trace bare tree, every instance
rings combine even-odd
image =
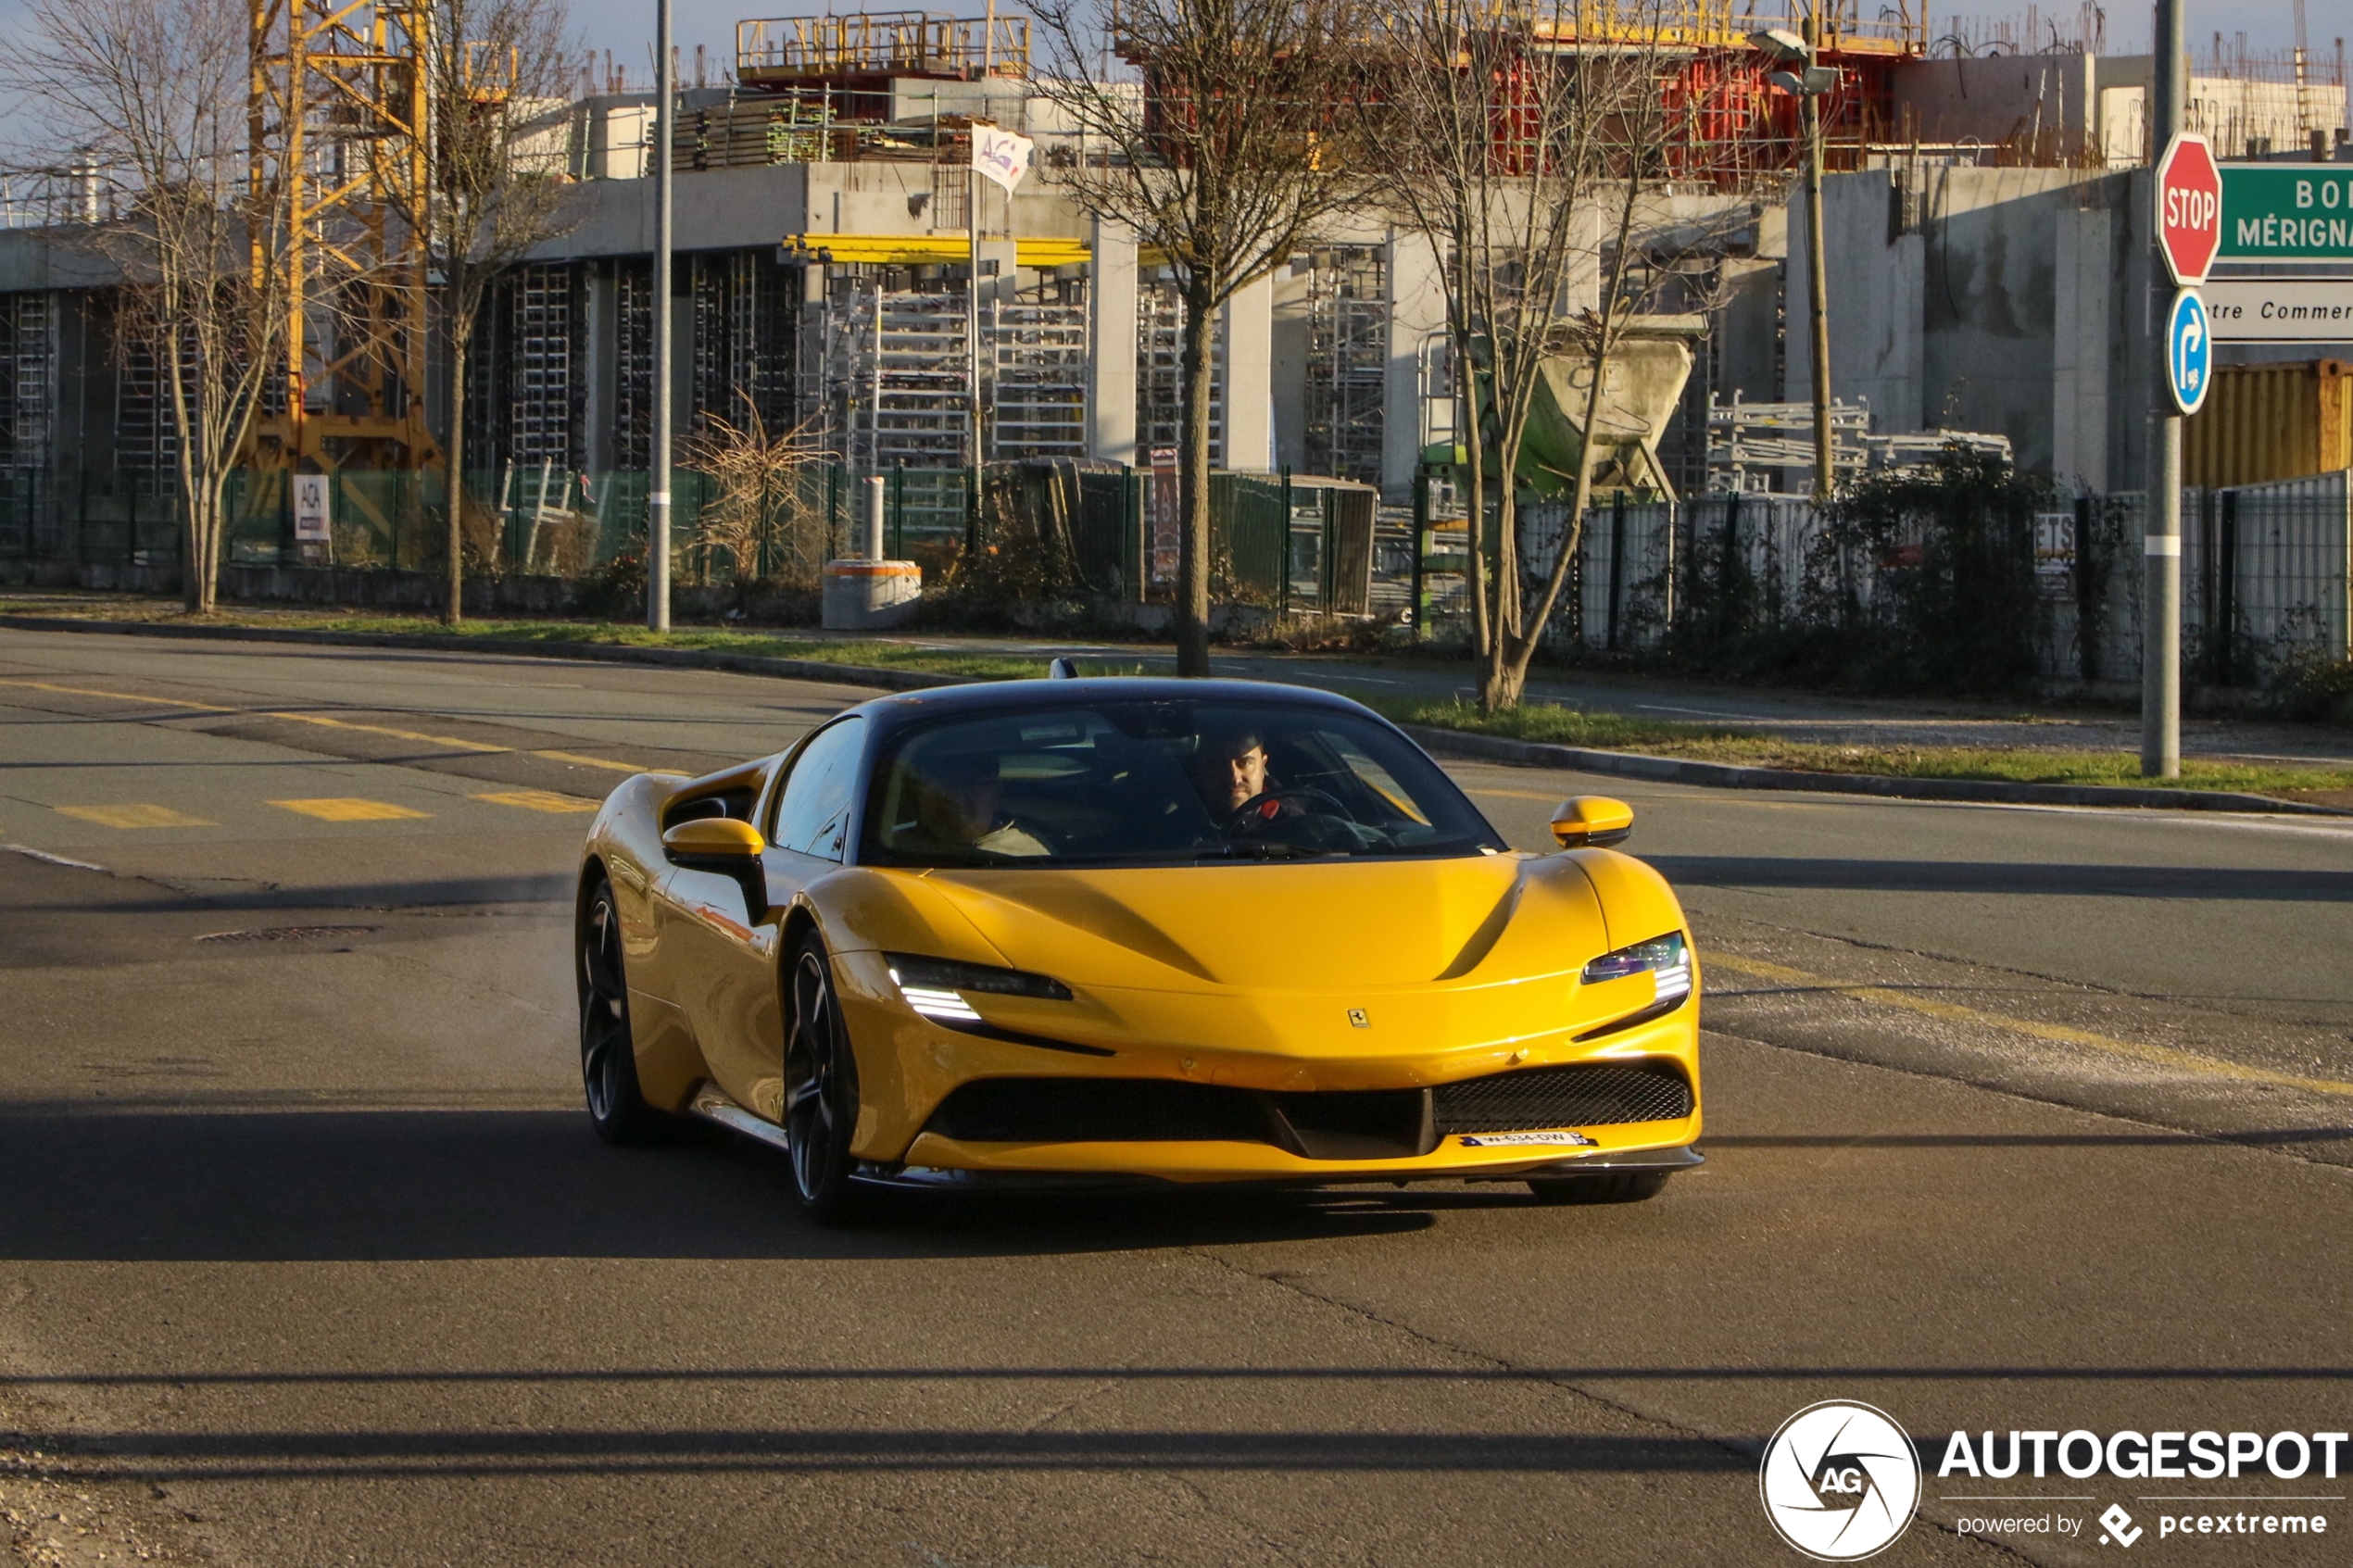
[[[763,543],[782,548],[774,571],[799,587],[816,584],[827,546],[824,512],[805,504],[805,479],[813,465],[832,458],[822,440],[822,420],[814,418],[779,433],[768,430],[750,394],[744,392],[741,426],[711,414],[683,445],[686,467],[710,476],[711,490],[698,513],[695,541],[706,556],[724,556],[730,567],[730,580],[740,587],[760,577]]]
[[[1088,152],[1054,174],[1083,207],[1132,231],[1140,245],[1163,253],[1176,271],[1183,301],[1177,653],[1180,674],[1207,675],[1210,562],[1209,448],[1212,340],[1217,313],[1237,291],[1290,259],[1332,214],[1360,199],[1368,184],[1363,162],[1345,147],[1354,119],[1342,108],[1360,87],[1358,56],[1370,11],[1362,0],[1134,0],[1113,8],[1110,42],[1140,69],[1142,82],[1114,81],[1097,68],[1105,36],[1095,0],[1041,0],[1032,9],[1047,58],[1034,90],[1053,102]]]
[[[461,620],[466,508],[471,504],[465,483],[469,354],[482,311],[499,276],[535,248],[565,232],[563,107],[565,19],[560,0],[433,0],[433,23],[425,58],[430,115],[429,190],[419,194],[424,228],[444,282],[441,296],[448,340],[448,509],[444,622],[454,626]]]
[[[1541,395],[1582,396],[1580,431],[1595,432],[1607,380],[1605,370],[1651,286],[1632,240],[1640,208],[1655,188],[1668,110],[1659,82],[1665,37],[1663,0],[1424,0],[1390,20],[1376,94],[1365,100],[1388,203],[1439,250],[1458,390],[1469,504],[1472,633],[1482,710],[1517,704],[1529,664],[1573,562],[1599,457],[1597,441],[1583,438],[1574,474],[1565,475],[1571,514],[1552,559],[1539,564],[1541,589],[1527,594],[1518,508],[1529,425]]]
[[[215,604],[231,474],[264,397],[288,307],[287,192],[246,158],[250,14],[237,0],[29,0],[25,40],[4,70],[6,82],[38,106],[43,163],[75,166],[106,187],[103,220],[71,239],[119,270],[118,321],[124,349],[152,354],[160,379],[182,519],[182,593],[188,612],[209,615]]]

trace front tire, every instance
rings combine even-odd
[[[839,1007],[829,956],[821,936],[812,930],[796,946],[786,975],[787,1029],[784,1057],[784,1125],[787,1136],[794,1196],[804,1213],[820,1224],[844,1224],[862,1216],[863,1206],[850,1180],[850,1144],[857,1120],[858,1092],[856,1063]]]
[[[1640,1202],[1655,1197],[1664,1189],[1670,1173],[1663,1171],[1635,1171],[1531,1179],[1526,1182],[1537,1202],[1545,1205],[1581,1205]]]
[[[600,879],[593,889],[578,932],[576,974],[580,1005],[582,1068],[586,1106],[596,1134],[608,1144],[623,1145],[644,1142],[657,1132],[663,1119],[644,1099],[636,1073],[619,913],[610,881]]]

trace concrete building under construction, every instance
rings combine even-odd
[[[473,341],[466,448],[476,473],[588,474],[644,469],[650,445],[655,311],[671,312],[677,425],[794,429],[855,469],[949,469],[994,460],[1067,458],[1147,468],[1176,443],[1178,303],[1170,271],[1122,230],[1081,212],[1052,179],[1056,164],[1095,156],[1033,79],[1027,22],[904,12],[745,20],[726,82],[683,89],[670,148],[651,147],[651,98],[588,69],[575,99],[546,106],[543,150],[571,182],[565,231],[500,279]],[[1371,209],[1331,224],[1311,247],[1235,295],[1216,322],[1212,430],[1215,466],[1327,475],[1404,495],[1426,449],[1454,433],[1437,257],[1428,243]],[[2145,160],[2145,61],[2106,57],[2086,47],[2043,55],[1932,58],[1927,17],[1826,6],[1822,58],[1842,72],[1826,107],[1834,233],[1869,229],[1868,202],[1885,203],[1889,235],[1919,234],[1922,190],[1971,191],[1964,208],[2096,187]],[[1696,326],[1691,383],[1659,444],[1659,479],[1682,491],[1707,486],[1709,404],[1776,404],[1805,395],[1802,274],[1791,270],[1785,187],[1797,158],[1793,99],[1771,86],[1747,31],[1766,19],[1719,0],[1679,0],[1659,90],[1676,107],[1665,189],[1644,216],[1648,233],[1677,236]],[[19,495],[44,471],[160,471],[171,451],[150,364],[113,339],[105,271],[72,242],[72,192],[16,193],[0,240],[0,484]],[[280,462],[313,467],[434,465],[444,432],[422,257],[387,234],[370,273],[384,295],[365,333],[297,342],[266,437]],[[1859,250],[1833,250],[1833,363],[1839,395],[1865,385],[1887,430],[1959,423],[2009,433],[2022,460],[2067,469],[2095,437],[2065,432],[2064,344],[2032,362],[1896,382],[1841,358],[1906,285]],[[2234,157],[2343,146],[2342,46],[2334,63],[2303,61],[2284,96],[2208,65],[2192,92]],[[1037,137],[1039,170],[1011,198],[985,182],[974,215],[968,138],[976,119]],[[676,171],[676,265],[671,299],[652,297],[653,160],[665,155]],[[398,19],[382,1],[333,16],[365,47]],[[2102,429],[2100,473],[2130,470],[2130,439]],[[1957,380],[1984,395],[1957,411],[1937,389]],[[1605,41],[1554,32],[1545,48],[1599,47]],[[2000,394],[2005,378],[2044,378],[2039,393]],[[967,258],[975,219],[981,235],[977,280]],[[326,71],[326,38],[301,56]]]

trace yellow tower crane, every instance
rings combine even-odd
[[[249,438],[246,462],[268,472],[438,469],[443,454],[427,423],[432,0],[253,0],[248,150],[257,187],[291,191],[289,275],[294,282],[282,355],[283,378]]]

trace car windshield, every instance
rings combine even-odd
[[[1182,863],[1339,857],[1444,857],[1503,849],[1504,844],[1458,789],[1422,752],[1384,726],[1338,710],[1302,706],[1202,701],[1104,702],[945,721],[899,735],[875,770],[859,859],[866,863],[908,866]]]

